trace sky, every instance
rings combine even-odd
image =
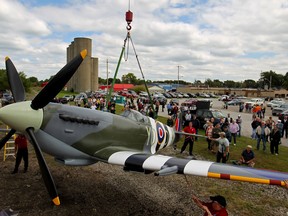
[[[87,37],[92,39],[92,57],[99,57],[99,76],[103,78],[109,77],[113,78],[127,33],[125,15],[129,8],[133,13],[132,28],[130,32],[138,59],[145,78],[153,81],[160,80],[177,80],[179,75],[179,79],[188,82],[199,80],[203,82],[207,79],[224,81],[226,80],[243,81],[247,79],[259,80],[261,71],[272,71],[285,75],[288,70],[287,62],[288,56],[288,0],[261,0],[257,1],[247,0],[159,0],[155,1],[139,0],[110,0],[0,0],[0,69],[5,69],[5,57],[9,56],[19,72],[23,72],[29,77],[33,76],[41,80],[48,79],[62,68],[66,63],[66,49],[75,37]],[[122,75],[132,72],[138,79],[142,77],[131,42],[125,45],[129,60],[122,59],[117,77],[121,79]]]

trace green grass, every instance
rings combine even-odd
[[[57,97],[60,98],[61,98],[66,95],[75,95],[75,96],[79,93],[73,93],[65,91],[62,91],[58,93]]]

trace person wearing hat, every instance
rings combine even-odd
[[[226,207],[227,205],[226,200],[223,196],[219,195],[213,196],[210,197],[211,202],[204,202],[194,195],[192,195],[192,200],[201,208],[205,211],[204,216],[228,216],[228,211],[227,213]]]
[[[237,162],[235,163],[238,165],[244,164],[250,167],[254,167],[255,163],[255,155],[253,151],[252,152],[252,147],[251,145],[247,145],[246,149],[242,152],[240,160]]]
[[[225,132],[220,132],[219,135],[220,137],[216,139],[214,138],[209,138],[209,139],[219,142],[218,149],[216,156],[216,162],[220,162],[222,159],[222,163],[226,163],[227,159],[228,161],[229,153],[229,142],[226,136]]]

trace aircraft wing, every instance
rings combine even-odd
[[[126,151],[121,151],[113,153],[109,158],[107,163],[112,164],[123,166],[124,170],[141,172],[148,173],[155,172],[155,175],[165,175],[177,173],[178,174],[202,176],[205,177],[222,179],[240,181],[283,186],[285,185],[284,180],[288,180],[288,173],[253,168],[241,166],[236,166],[213,162],[197,160],[184,159],[161,155],[155,155]]]

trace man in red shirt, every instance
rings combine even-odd
[[[193,194],[192,198],[195,203],[201,208],[205,211],[204,216],[228,216],[228,214],[226,210],[226,199],[222,196],[221,195],[213,196],[210,197],[211,201],[212,202],[204,202],[200,200],[194,195]]]
[[[25,135],[21,134],[19,134],[15,140],[15,146],[16,162],[14,170],[12,173],[13,174],[17,173],[18,171],[18,169],[22,159],[23,157],[24,163],[24,173],[27,172],[28,166],[28,143],[26,138]]]
[[[194,137],[194,136],[185,135],[185,139],[180,153],[184,153],[183,152],[186,148],[189,143],[189,155],[192,156],[193,156],[192,151],[193,151]],[[183,132],[192,134],[196,134],[196,130],[193,126],[193,123],[191,122],[189,122],[188,126],[186,126],[183,131]]]

